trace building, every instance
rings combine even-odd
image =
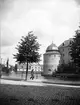
[[[60,52],[61,56],[60,63],[63,64],[67,64],[71,61],[71,57],[69,51],[70,53],[71,42],[72,44],[73,39],[71,37],[70,39],[63,42],[58,48]]]
[[[30,70],[34,69],[34,71],[39,72],[43,71],[42,70],[42,65],[41,65],[38,63],[29,63],[28,66],[28,71],[32,71]],[[20,64],[18,62],[17,66],[17,70],[20,71],[26,71],[26,63],[22,64],[24,63]]]
[[[52,44],[48,46],[44,55],[43,56],[43,70],[42,74],[45,75],[52,75],[53,73],[53,71],[54,73],[56,69],[57,71],[57,67],[59,63],[60,59],[60,54],[57,46],[53,43]]]

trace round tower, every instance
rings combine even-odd
[[[52,75],[54,71],[55,72],[57,69],[57,67],[59,63],[60,58],[60,54],[57,46],[53,43],[47,47],[46,51],[43,55],[43,75]]]

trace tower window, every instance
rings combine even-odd
[[[64,47],[64,42],[63,45]]]
[[[56,55],[53,56],[56,57]]]

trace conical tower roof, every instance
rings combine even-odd
[[[58,51],[58,47],[52,42],[52,44],[47,47],[46,52],[53,51]]]

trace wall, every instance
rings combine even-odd
[[[52,75],[53,71],[54,73],[56,69],[57,71],[57,67],[59,63],[60,59],[60,54],[58,53],[54,54],[56,53],[47,53],[49,54],[46,53],[42,56],[44,57],[43,60],[44,58],[43,65],[43,74],[46,75]]]
[[[69,53],[70,49],[70,48],[69,44],[68,46],[65,46],[59,47],[60,52],[61,56],[61,58],[60,62],[63,63],[67,64],[71,61],[71,57]]]
[[[30,70],[34,69],[34,71],[42,71],[42,68],[40,64],[35,63],[31,63],[30,65],[29,63],[28,70],[28,71],[32,71]],[[24,71],[22,70],[26,71],[26,64],[17,64],[18,71]]]

